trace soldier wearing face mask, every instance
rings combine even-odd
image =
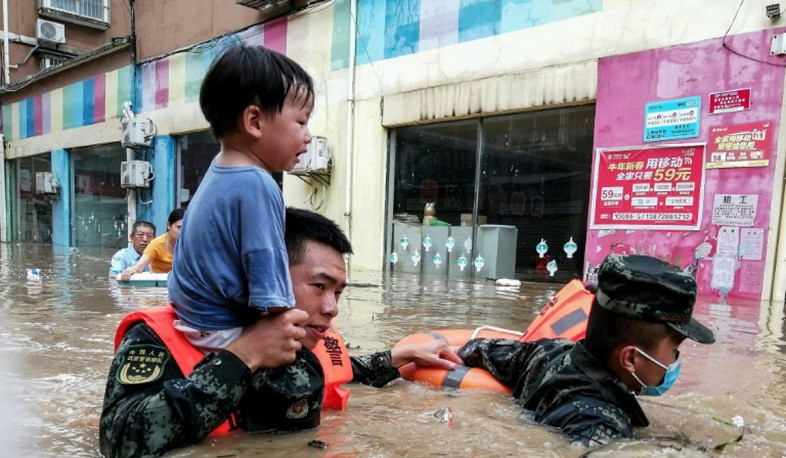
[[[514,387],[514,396],[520,405],[531,412],[535,421],[560,428],[574,442],[584,445],[602,445],[614,438],[628,438],[633,436],[633,427],[646,427],[649,423],[635,395],[660,395],[669,389],[678,377],[681,365],[678,347],[687,338],[704,344],[714,343],[713,332],[692,318],[696,295],[696,284],[693,277],[678,267],[655,258],[644,256],[609,255],[600,266],[596,296],[589,317],[586,338],[576,343],[565,340],[543,340],[531,342],[479,339],[468,342],[458,353],[467,366],[485,368],[502,382]]]

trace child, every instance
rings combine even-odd
[[[280,189],[269,173],[292,170],[312,139],[307,127],[313,106],[314,95],[312,79],[299,65],[285,56],[259,46],[238,45],[229,49],[213,62],[204,79],[200,92],[201,109],[221,147],[189,205],[178,241],[168,284],[170,299],[178,317],[174,326],[184,333],[191,343],[206,353],[220,351],[240,335],[242,329],[267,314],[281,311],[295,306],[284,239],[284,221],[285,209]]]
[[[691,317],[696,296],[696,284],[693,277],[678,267],[649,256],[626,256],[611,254],[604,260],[599,269],[597,291],[590,313],[585,340],[575,343],[565,340],[544,340],[529,342],[478,339],[469,341],[458,354],[467,366],[486,368],[500,381],[514,388],[513,394],[520,406],[530,411],[535,421],[557,427],[576,443],[593,446],[604,444],[614,438],[631,438],[633,433],[632,428],[647,426],[648,421],[634,395],[662,395],[677,379],[681,365],[678,347],[687,338],[705,344],[714,343],[714,333]]]

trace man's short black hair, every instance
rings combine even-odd
[[[286,212],[285,243],[287,248],[290,266],[297,265],[302,261],[307,240],[324,244],[334,249],[341,254],[352,254],[351,244],[341,229],[331,220],[321,215],[311,211],[287,207]]]
[[[132,226],[132,230],[131,232],[132,234],[136,232],[136,230],[140,227],[144,227],[151,228],[155,234],[156,229],[155,225],[153,223],[146,221],[141,220],[137,220]]]
[[[211,127],[213,135],[218,139],[227,133],[235,130],[239,117],[248,106],[255,105],[263,112],[272,115],[282,111],[286,97],[293,91],[295,95],[300,93],[310,100],[314,98],[313,80],[301,66],[284,55],[260,46],[251,46],[240,43],[229,48],[213,61],[205,76],[200,89],[199,101],[202,112]]]
[[[676,332],[662,323],[656,323],[628,318],[612,312],[598,305],[594,299],[588,320],[585,344],[587,350],[602,362],[606,362],[617,348],[628,345],[634,345],[645,351],[653,350],[661,340]]]

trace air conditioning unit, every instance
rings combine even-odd
[[[35,190],[36,194],[58,194],[59,183],[54,177],[51,172],[36,172],[35,179]]]
[[[125,161],[121,162],[121,188],[149,188],[153,177],[153,172],[151,164],[146,161],[135,160],[131,161]]]
[[[127,148],[140,147],[146,147],[151,145],[152,140],[156,133],[156,129],[154,123],[150,119],[138,117],[124,118],[121,122],[121,133],[122,131],[121,142],[122,146]]]
[[[314,137],[308,145],[307,152],[301,155],[298,162],[290,173],[297,175],[305,175],[313,173],[330,173],[332,155],[327,143],[327,139],[323,137]]]
[[[56,43],[60,44],[65,43],[65,28],[64,24],[48,20],[38,19],[36,26],[36,36],[39,40],[50,43]]]

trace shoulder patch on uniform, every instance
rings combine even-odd
[[[132,345],[128,349],[123,360],[120,364],[120,369],[117,373],[117,379],[121,384],[128,385],[142,384],[152,382],[156,380],[162,376],[165,364],[168,360],[170,356],[169,352],[164,347],[155,345]]]

